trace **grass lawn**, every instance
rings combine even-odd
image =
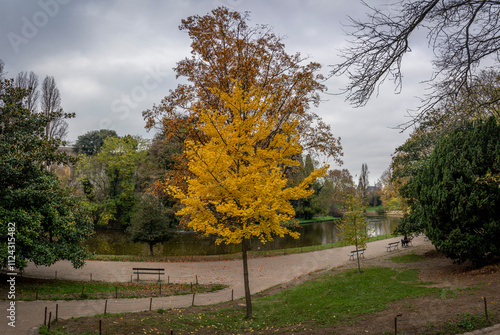
[[[311,219],[297,219],[300,225],[306,224],[315,223],[329,221],[333,221],[340,220],[340,218],[330,216],[327,216],[323,217],[314,217]]]
[[[160,283],[111,283],[95,281],[89,282],[64,280],[46,279],[23,277],[17,277],[16,282],[16,300],[81,300],[85,299],[122,298],[153,297],[160,296]],[[185,294],[211,292],[225,288],[226,286],[220,284],[204,285],[178,284],[171,284],[161,283],[161,296],[178,295]],[[0,296],[7,296],[7,286],[0,288]],[[0,277],[1,282],[6,282],[7,278],[3,273]]]
[[[432,295],[439,296],[442,289],[425,287],[419,279],[415,270],[398,269],[371,267],[358,274],[355,270],[348,270],[334,275],[328,273],[276,294],[254,299],[254,320],[244,320],[245,309],[229,308],[210,308],[206,311],[200,312],[195,309],[176,310],[101,316],[106,334],[161,334],[173,329],[175,334],[193,333],[204,334],[252,332],[301,331],[346,322],[360,316],[383,310],[392,302],[403,299]],[[69,330],[69,334],[89,334],[94,331],[98,319],[94,317],[56,322],[52,327],[51,334],[66,334],[64,330]],[[77,327],[79,332],[73,332],[73,327]]]
[[[382,211],[384,210],[384,206],[367,206],[366,209],[366,211]]]

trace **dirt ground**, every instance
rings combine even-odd
[[[422,261],[410,263],[395,263],[388,259],[396,254],[388,253],[384,256],[363,261],[362,266],[396,267],[413,268],[418,269],[420,279],[425,282],[433,282],[435,287],[447,288],[455,293],[452,298],[438,299],[434,296],[422,297],[415,299],[410,299],[394,304],[387,310],[360,318],[351,324],[337,325],[296,334],[312,334],[316,335],[329,334],[349,335],[354,334],[394,334],[394,320],[397,314],[402,314],[398,319],[398,334],[438,334],[446,323],[457,323],[464,314],[477,315],[484,314],[485,308],[483,297],[486,297],[489,316],[496,315],[496,320],[498,324],[500,312],[500,262],[477,269],[466,264],[458,265],[436,252],[432,246],[408,247],[403,253],[414,253],[425,257]]]
[[[484,296],[487,300],[489,316],[496,315],[495,321],[499,323],[500,309],[500,263],[493,264],[479,269],[474,269],[467,265],[458,265],[447,259],[436,252],[431,245],[427,244],[408,248],[398,252],[388,252],[384,256],[362,260],[362,267],[376,266],[381,267],[393,267],[414,268],[418,270],[420,279],[425,282],[433,282],[436,287],[447,288],[447,298],[432,296],[409,299],[395,303],[387,310],[377,313],[359,317],[351,322],[324,328],[319,328],[302,332],[298,332],[291,329],[281,329],[282,333],[293,334],[312,334],[316,335],[329,334],[349,335],[354,334],[394,334],[394,320],[397,314],[402,314],[398,319],[398,334],[438,334],[443,328],[446,323],[457,323],[465,314],[476,315],[484,315]],[[268,290],[255,296],[268,295],[329,271],[333,272],[342,271],[348,268],[356,266],[355,262],[351,262],[347,265],[331,270],[314,272]],[[425,256],[421,261],[410,263],[396,263],[388,259],[393,256],[399,256],[408,253]],[[219,305],[198,307],[187,309],[182,313],[196,313],[235,306],[235,302],[228,302]],[[88,319],[82,318],[77,324],[67,325],[68,330],[74,327],[78,329],[85,329],[85,324]],[[267,334],[258,331],[251,334]],[[132,317],[140,318],[140,314],[136,314]],[[212,332],[209,334],[219,334],[219,332]]]

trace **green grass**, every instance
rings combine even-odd
[[[206,329],[221,331],[228,333],[277,330],[290,332],[332,325],[342,322],[348,322],[359,316],[382,311],[395,301],[429,295],[439,295],[440,289],[423,287],[415,270],[403,270],[384,268],[365,268],[361,274],[351,269],[335,275],[328,273],[277,294],[255,299],[253,303],[254,317],[251,321],[244,319],[245,310],[232,308],[218,309],[201,313],[180,310],[164,311],[140,315],[141,322],[128,322],[125,326],[123,319],[108,317],[106,333],[122,334],[121,327],[126,327],[128,331],[136,333],[144,327],[161,329],[186,330],[201,334]],[[138,314],[129,314],[127,320],[138,319]],[[62,327],[56,324],[54,328],[61,331]]]
[[[408,263],[419,262],[425,260],[425,257],[421,255],[417,255],[417,254],[412,253],[410,254],[409,254],[398,256],[391,257],[389,258],[392,262],[397,263]]]
[[[340,218],[330,216],[327,216],[323,217],[314,217],[311,219],[297,219],[301,225],[306,224],[322,222],[329,221],[333,221],[340,220]]]
[[[446,322],[443,330],[437,332],[438,335],[461,334],[466,332],[470,332],[477,329],[481,329],[490,326],[495,323],[496,318],[491,319],[487,321],[485,318],[484,314],[476,315],[472,315],[468,313],[463,314],[457,314],[458,320],[450,321]]]
[[[23,277],[19,277],[16,283],[16,300],[35,300],[38,296],[38,300],[74,300],[91,299],[114,298],[118,292],[118,298],[125,298],[144,297],[159,296],[159,283],[111,283],[95,281],[89,282],[49,279],[42,279]],[[227,287],[219,284],[205,285],[177,284],[170,284],[162,283],[162,291],[161,296],[185,294],[190,294],[193,292],[213,292]],[[3,287],[0,292],[4,289]]]
[[[317,278],[278,294],[261,299],[256,305],[256,313],[264,326],[274,324],[283,327],[299,323],[308,323],[311,319],[318,325],[328,325],[354,318],[359,315],[384,310],[391,302],[407,298],[411,298],[431,294],[437,294],[439,290],[421,286],[416,271],[401,271],[385,268],[368,268],[359,273],[354,270],[349,270],[335,276],[328,274]]]

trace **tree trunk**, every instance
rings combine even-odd
[[[358,273],[361,273],[360,264],[359,253],[357,251],[358,249],[356,248],[357,261],[358,265]]]
[[[251,319],[253,318],[252,311],[252,307],[250,290],[248,274],[248,260],[247,255],[248,239],[243,239],[242,244],[242,256],[243,262],[244,280],[245,296],[247,313],[246,317],[247,319]]]
[[[355,248],[356,246],[356,252],[358,267],[358,273],[361,273],[360,264],[359,254],[358,249],[358,242],[356,238]],[[356,233],[357,235],[357,232]]]
[[[153,243],[149,243],[150,253],[151,257],[153,257],[154,256],[153,251],[154,244]]]

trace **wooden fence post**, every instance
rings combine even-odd
[[[402,314],[398,314],[394,319],[395,335],[397,335],[397,318],[402,316]]]

